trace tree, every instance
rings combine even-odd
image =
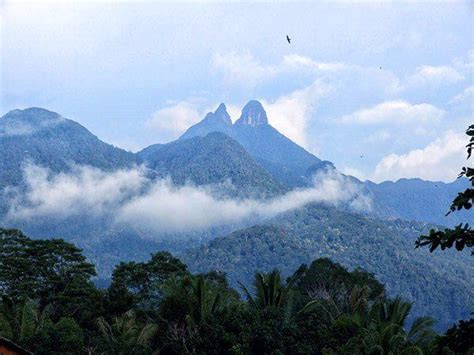
[[[30,300],[16,303],[8,297],[4,296],[0,305],[0,336],[11,339],[25,347],[35,351],[38,354],[71,354],[76,353],[77,349],[81,349],[83,345],[84,339],[83,329],[78,325],[74,319],[65,317],[60,318],[58,322],[54,323],[50,318],[52,307],[46,307],[40,312],[36,304]]]
[[[103,351],[108,354],[126,355],[131,354],[147,354],[151,353],[151,342],[157,331],[157,326],[153,324],[143,324],[138,320],[134,311],[131,310],[118,317],[115,317],[111,323],[107,322],[103,317],[98,318],[97,325],[101,335],[100,340],[100,346]]]
[[[38,312],[37,307],[32,300],[16,303],[11,299],[9,297],[3,296],[0,306],[0,335],[13,340],[21,344],[24,344],[32,337],[43,328],[49,316],[50,307],[45,309],[42,312]]]
[[[255,274],[254,285],[254,289],[255,295],[252,295],[246,287],[242,283],[241,286],[250,304],[259,309],[271,308],[278,309],[285,309],[285,313],[289,313],[291,310],[292,292],[291,285],[285,285],[283,282],[279,271],[275,269],[271,273],[263,274],[258,272]]]
[[[130,262],[126,263],[122,262],[115,268],[112,277],[112,282],[109,288],[109,299],[114,301],[109,304],[110,311],[114,314],[120,314],[133,307],[138,306],[147,309],[154,308],[161,297],[161,288],[166,280],[172,276],[183,275],[187,274],[187,267],[178,259],[174,257],[168,252],[159,252],[152,255],[150,261],[142,263]]]
[[[461,223],[454,228],[456,229],[446,229],[443,231],[430,230],[429,234],[427,235],[420,236],[416,242],[416,248],[425,246],[429,246],[431,253],[439,247],[443,250],[455,246],[456,250],[462,251],[465,247],[470,248],[474,248],[474,231],[468,223],[463,224]],[[461,173],[459,174],[459,178],[467,177],[471,186],[464,191],[459,193],[453,201],[447,214],[464,209],[470,210],[474,202],[474,168],[468,167],[463,167]],[[467,145],[467,159],[470,160],[474,146],[474,125],[470,125],[466,132],[470,139]],[[474,250],[471,254],[474,255]]]
[[[340,331],[341,328],[351,328],[355,331],[356,335],[348,340],[342,348],[356,353],[371,354],[418,354],[431,353],[431,348],[436,333],[432,329],[434,322],[430,317],[422,317],[415,320],[409,330],[407,331],[404,326],[411,308],[411,304],[403,301],[399,298],[392,300],[385,300],[374,303],[367,311],[362,308],[358,311],[351,314],[347,314],[341,317],[334,323],[336,331]]]
[[[447,330],[446,334],[442,336],[437,339],[438,348],[438,352],[441,354],[446,347],[452,351],[456,353],[465,354],[472,354],[474,351],[474,318],[466,321],[462,320],[451,328]]]
[[[53,310],[51,316],[53,320],[58,320],[60,316],[73,316],[80,321],[84,321],[90,317],[92,309],[96,308],[100,294],[91,282],[91,277],[96,275],[94,266],[87,262],[80,249],[60,239],[42,240],[33,240],[28,238],[19,231],[0,229],[0,293],[9,297],[14,301],[20,301],[26,298],[37,301],[40,309],[50,304]]]
[[[215,275],[211,273],[212,278],[208,278],[206,274],[201,274],[194,276],[175,277],[171,279],[165,284],[163,301],[161,305],[163,318],[174,322],[185,321],[187,326],[191,327],[208,322],[216,313],[224,311],[228,303],[236,300],[236,296],[234,292],[226,290],[221,284],[214,279]],[[174,313],[176,317],[170,315]]]

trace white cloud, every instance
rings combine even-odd
[[[437,139],[422,149],[416,149],[401,155],[395,154],[391,154],[383,158],[377,165],[374,173],[372,177],[373,181],[396,180],[403,178],[414,178],[416,177],[428,180],[439,180],[449,182],[454,180],[465,162],[465,149],[466,139],[465,135],[449,131],[442,137]]]
[[[182,102],[173,103],[166,107],[160,109],[153,113],[149,119],[145,121],[145,126],[158,132],[162,138],[170,140],[171,139],[175,139],[192,125],[200,121],[204,117],[204,113],[198,109],[197,105],[194,103],[186,101],[180,101]]]
[[[333,72],[343,70],[352,67],[344,63],[318,62],[308,57],[295,54],[290,55],[283,56],[283,60],[280,66],[283,67],[299,69],[308,69],[318,71],[328,71]]]
[[[295,72],[318,73],[333,73],[352,67],[342,63],[319,62],[307,57],[296,54],[286,55],[278,64],[264,64],[257,59],[249,52],[240,53],[238,52],[231,52],[224,54],[218,53],[213,56],[211,64],[214,70],[222,73],[224,81],[227,85],[237,85],[246,88],[252,88],[262,83],[275,78],[277,76]]]
[[[50,217],[60,219],[76,215],[95,217],[104,217],[111,223],[125,224],[135,228],[149,229],[158,235],[163,232],[182,232],[208,228],[213,226],[239,222],[247,218],[267,218],[279,213],[300,207],[312,202],[322,202],[332,204],[346,203],[356,210],[366,210],[371,208],[371,200],[360,192],[360,187],[334,171],[314,176],[314,187],[296,190],[269,200],[217,198],[213,192],[214,186],[197,187],[192,185],[174,186],[169,179],[152,181],[146,178],[144,170],[138,169],[124,170],[108,173],[88,167],[76,168],[73,172],[54,175],[46,169],[30,165],[25,168],[25,180],[28,187],[25,194],[18,190],[16,197],[12,201],[8,217],[11,221],[29,220],[39,217]]]
[[[410,76],[407,80],[407,86],[432,85],[443,85],[460,82],[464,80],[464,76],[460,73],[453,67],[449,66],[439,66],[423,65],[425,66],[418,67],[413,75]]]
[[[24,119],[15,115],[20,110],[16,110],[11,112],[11,116],[7,118],[3,118],[0,124],[0,138],[5,137],[31,135],[45,128],[49,128],[57,125],[65,121],[64,117],[58,116],[54,119],[43,120],[39,122],[29,122],[28,119]]]
[[[11,202],[9,217],[17,219],[25,219],[34,217],[49,216],[67,217],[82,213],[103,214],[132,195],[138,192],[145,181],[142,169],[122,170],[113,173],[109,173],[90,167],[75,167],[71,173],[64,173],[54,174],[47,169],[35,165],[27,164],[24,169],[24,178],[28,187],[25,194],[15,190],[16,196]]]
[[[259,83],[272,77],[278,72],[278,68],[276,66],[264,65],[257,60],[250,52],[243,53],[232,52],[225,54],[218,53],[213,56],[212,63],[213,68],[221,72],[224,77],[224,81],[228,84],[236,84],[245,87],[254,87]]]
[[[332,87],[326,84],[321,81],[317,80],[313,84],[306,88],[292,92],[288,95],[282,96],[273,101],[269,102],[264,100],[262,102],[268,114],[269,119],[269,123],[286,136],[303,147],[308,148],[308,127],[313,113],[322,98],[326,96],[332,91]]]
[[[152,230],[170,232],[180,232],[239,222],[247,218],[269,218],[279,213],[298,208],[312,202],[320,202],[332,204],[347,202],[353,209],[366,211],[371,208],[371,200],[360,192],[360,188],[336,172],[330,172],[315,177],[314,184],[312,188],[294,190],[283,196],[268,200],[240,199],[216,199],[210,192],[210,187],[204,188],[199,188],[192,186],[175,187],[167,181],[159,181],[155,183],[148,193],[136,197],[124,205],[117,216],[121,223],[144,225]]]
[[[363,109],[342,117],[340,121],[344,123],[364,124],[368,125],[377,124],[409,124],[428,123],[439,122],[446,112],[434,106],[426,103],[418,104],[411,104],[405,101],[387,101],[366,109]]]
[[[452,104],[461,104],[466,102],[470,104],[472,108],[474,105],[474,86],[470,86],[466,88],[460,93],[451,99],[450,102]]]

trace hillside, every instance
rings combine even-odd
[[[389,222],[377,220],[319,205],[310,205],[305,208],[280,215],[268,221],[262,226],[257,226],[232,233],[225,237],[220,237],[201,247],[189,251],[183,259],[195,271],[221,270],[227,274],[234,285],[239,281],[250,284],[254,270],[264,270],[269,271],[276,267],[282,269],[287,277],[300,263],[307,263],[316,258],[327,257],[351,269],[361,267],[372,273],[387,286],[388,293],[392,295],[398,294],[415,303],[413,307],[413,316],[424,314],[435,316],[439,321],[438,327],[441,329],[451,325],[455,320],[468,316],[474,306],[474,281],[471,276],[474,271],[474,263],[467,252],[461,255],[450,252],[431,254],[426,250],[414,250],[414,239],[428,227],[427,225],[396,221]]]
[[[118,148],[103,142],[85,128],[76,122],[65,118],[56,113],[40,108],[30,108],[23,110],[13,110],[0,118],[0,189],[9,186],[14,186],[21,183],[24,163],[31,162],[50,169],[54,172],[68,171],[72,164],[93,166],[108,171],[134,166],[136,159],[134,154]]]
[[[182,185],[188,182],[198,185],[212,185],[221,184],[226,191],[230,189],[233,196],[246,197],[271,197],[287,191],[286,187],[277,181],[255,161],[241,145],[223,133],[214,132],[202,137],[195,137],[185,140],[180,140],[167,144],[147,148],[138,154],[145,162],[146,166],[156,172],[157,176],[165,178],[169,176],[175,184]]]
[[[368,181],[363,184],[372,194],[372,199],[385,208],[384,215],[387,217],[394,217],[408,220],[425,221],[447,226],[453,226],[460,223],[473,222],[472,216],[465,211],[461,211],[445,216],[448,210],[452,200],[457,196],[458,192],[462,191],[470,185],[466,178],[461,178],[450,183],[426,181],[419,179],[401,179],[395,182],[388,181],[377,184]]]

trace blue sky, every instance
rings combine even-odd
[[[379,181],[404,177],[419,177],[432,180],[452,181],[465,160],[463,130],[474,121],[474,5],[468,1],[422,2],[379,1],[373,2],[322,2],[250,3],[201,1],[192,3],[134,2],[21,2],[0,0],[1,40],[0,114],[12,109],[39,106],[52,110],[81,123],[102,139],[115,145],[136,151],[150,144],[174,140],[187,127],[224,102],[234,120],[238,118],[242,106],[250,99],[258,99],[264,104],[271,124],[320,158],[333,161],[339,169],[363,179]],[[287,34],[293,39],[290,46],[284,38]]]

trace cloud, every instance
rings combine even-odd
[[[381,181],[390,180],[395,181],[401,178],[420,178],[429,180],[450,182],[454,180],[465,162],[465,148],[466,140],[465,135],[449,131],[442,137],[437,139],[422,149],[416,149],[401,155],[395,154],[391,154],[383,158],[376,166],[372,179],[375,181]]]
[[[181,102],[173,103],[158,110],[152,114],[150,118],[145,121],[145,127],[157,131],[162,139],[172,140],[176,138],[192,125],[200,121],[204,117],[204,113],[200,111],[195,103],[186,101],[179,101]]]
[[[249,52],[233,52],[224,54],[218,53],[213,56],[211,63],[213,69],[223,75],[224,82],[228,85],[235,85],[247,88],[253,88],[265,82],[277,78],[275,77],[298,72],[305,72],[306,74],[325,73],[334,73],[351,67],[343,63],[322,62],[316,61],[308,57],[294,54],[284,56],[280,62],[276,64],[264,64],[257,59]]]
[[[58,116],[53,119],[43,120],[36,122],[29,122],[28,119],[23,119],[14,115],[18,112],[22,112],[19,110],[15,110],[9,113],[13,116],[4,117],[0,122],[0,138],[5,137],[20,136],[31,135],[43,129],[55,126],[64,122],[65,118]]]
[[[74,167],[70,173],[53,174],[50,170],[28,163],[24,168],[24,177],[27,187],[26,192],[16,191],[7,191],[15,195],[10,204],[9,218],[18,219],[26,219],[35,217],[52,216],[64,218],[83,213],[90,213],[96,215],[101,215],[109,211],[132,195],[138,193],[145,180],[142,169],[122,170],[112,173],[108,173],[92,167]]]
[[[412,104],[408,102],[399,100],[400,101],[387,101],[366,109],[359,110],[353,113],[342,117],[340,121],[344,123],[360,124],[364,125],[385,124],[402,124],[435,123],[440,121],[445,116],[445,111],[427,103],[417,104]]]
[[[324,71],[334,72],[343,70],[352,67],[344,63],[318,62],[308,57],[295,54],[284,56],[281,65],[283,67],[298,69],[309,69],[315,71],[326,72]]]
[[[277,66],[263,65],[249,52],[243,53],[231,52],[226,54],[222,54],[218,53],[213,56],[212,61],[212,65],[214,69],[222,73],[225,83],[248,87],[254,87],[259,83],[272,77],[278,72]]]
[[[214,226],[240,222],[246,219],[264,219],[285,211],[298,208],[312,202],[319,202],[338,205],[345,203],[357,210],[366,210],[371,208],[371,200],[360,191],[360,187],[335,171],[329,171],[314,177],[314,186],[310,188],[298,189],[276,198],[266,200],[218,198],[213,192],[214,186],[197,187],[192,185],[174,186],[169,179],[153,181],[147,178],[145,170],[139,168],[108,173],[89,167],[78,167],[70,173],[53,174],[47,169],[32,165],[25,166],[24,176],[27,188],[24,193],[17,190],[8,215],[9,220],[29,220],[39,217],[52,217],[58,220],[76,215],[106,218],[112,223],[124,224],[134,228],[144,228],[156,233],[183,232],[204,229]]]
[[[461,104],[466,102],[471,104],[472,108],[474,104],[474,86],[470,86],[466,88],[462,91],[462,92],[452,98],[449,103],[452,104]]]
[[[321,99],[328,95],[333,89],[330,85],[326,84],[318,80],[309,86],[303,89],[294,91],[288,95],[282,96],[273,101],[261,100],[269,116],[269,123],[286,136],[303,147],[308,148],[309,143],[308,128],[311,118]]]
[[[464,80],[464,76],[453,67],[449,66],[437,66],[425,65],[417,68],[414,74],[407,78],[407,85],[410,86],[433,85],[441,85],[452,84],[457,83]]]
[[[242,199],[216,199],[211,192],[212,187],[202,188],[191,186],[184,186],[178,187],[171,185],[169,181],[163,180],[154,183],[148,193],[134,198],[122,207],[118,215],[119,221],[132,225],[137,224],[146,226],[154,231],[180,232],[239,222],[248,218],[261,219],[271,217],[279,213],[298,208],[312,202],[320,202],[332,204],[338,204],[346,202],[353,208],[357,210],[366,210],[371,208],[371,200],[360,192],[360,188],[338,173],[330,172],[315,177],[314,184],[312,188],[294,190],[280,197],[269,200]]]

